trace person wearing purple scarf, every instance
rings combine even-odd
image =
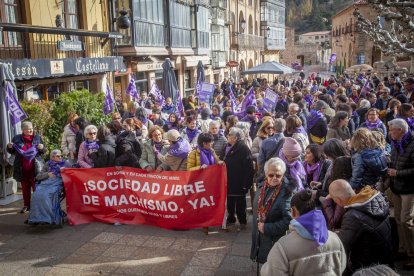
[[[84,133],[85,138],[86,136],[86,140],[81,144],[79,148],[78,159],[78,165],[82,168],[93,168],[94,165],[90,155],[91,154],[98,151],[99,147],[99,145],[96,140],[97,134],[97,127],[93,125],[89,125],[85,128]]]
[[[195,117],[191,116],[190,116],[186,118],[186,122],[187,126],[182,132],[181,137],[188,141],[192,148],[194,148],[197,146],[197,142],[198,136],[201,132],[197,127],[197,121]]]
[[[295,187],[296,191],[302,191],[307,184],[305,180],[306,174],[305,170],[302,164],[298,159],[303,154],[302,149],[298,141],[290,137],[286,137],[282,148],[279,153],[279,157],[285,162],[287,168],[286,175],[290,181]]]
[[[322,186],[321,182],[322,183],[329,168],[331,164],[331,161],[324,158],[321,146],[314,144],[310,144],[305,150],[303,165],[306,173],[306,181],[309,186],[313,188],[317,188],[318,186]]]
[[[290,223],[290,233],[280,238],[270,251],[268,256],[268,260],[261,269],[261,276],[282,275],[342,275],[346,268],[347,264],[347,257],[345,249],[340,239],[336,233],[328,230],[324,216],[321,210],[316,209],[317,196],[316,191],[304,190],[297,193],[292,197],[291,204],[291,212],[293,218]]]
[[[198,136],[197,147],[193,150],[192,150],[188,156],[187,165],[187,170],[192,171],[190,170],[204,169],[211,165],[222,164],[223,162],[219,160],[212,146],[214,141],[213,135],[209,133],[202,133]]]
[[[187,140],[183,139],[178,131],[174,129],[167,131],[166,136],[171,145],[168,150],[166,154],[163,154],[156,150],[154,146],[154,150],[158,159],[163,163],[163,166],[168,168],[168,170],[177,171],[185,171],[187,168],[187,157],[191,149],[191,147]]]
[[[385,136],[383,137],[387,137],[387,131],[386,127],[383,122],[379,119],[379,110],[375,108],[370,108],[367,112],[366,114],[367,120],[360,125],[360,127],[364,127],[367,128],[372,131],[374,130],[379,131]]]

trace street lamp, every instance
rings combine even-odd
[[[268,26],[266,30],[267,32],[267,36],[269,39],[270,35],[270,27]]]
[[[234,31],[233,36],[237,36],[244,33],[244,31],[246,27],[246,22],[243,18],[240,22],[239,28],[241,29],[241,32],[235,32]]]

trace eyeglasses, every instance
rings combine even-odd
[[[114,119],[116,120],[121,120],[122,118],[121,117],[117,117],[117,118]]]
[[[270,130],[274,128],[271,126],[270,127],[266,127],[266,130]]]
[[[56,155],[53,157],[60,158],[61,158],[61,155]]]
[[[273,177],[279,178],[283,177],[283,175],[277,174],[270,174],[266,176],[269,178],[275,178]]]
[[[91,132],[87,134],[91,135],[96,135],[98,133],[94,132]]]

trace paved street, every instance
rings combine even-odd
[[[199,229],[188,231],[171,231],[149,226],[139,226],[125,225],[117,226],[99,223],[94,223],[78,226],[65,225],[63,229],[54,229],[44,226],[30,226],[22,224],[26,216],[18,213],[23,203],[18,202],[11,205],[0,207],[0,275],[170,275],[255,275],[255,265],[248,257],[250,252],[251,226],[250,221],[248,229],[238,232],[220,232],[206,235]]]

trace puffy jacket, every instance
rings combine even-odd
[[[103,141],[98,142],[100,146],[97,152],[92,153],[90,156],[93,161],[94,167],[95,168],[101,168],[110,167],[115,165],[115,153],[116,147],[115,138],[111,135],[106,136]]]
[[[216,134],[218,135],[213,135],[214,138],[213,143],[213,148],[215,152],[220,159],[221,160],[224,158],[226,146],[227,146],[227,139],[223,136],[225,135]]]
[[[200,169],[201,164],[200,157],[200,150],[197,148],[196,148],[189,153],[187,160],[187,170],[190,171]],[[219,161],[220,161],[215,152],[213,148],[212,150],[217,165]]]
[[[403,146],[404,152],[402,153],[396,148],[392,147],[391,154],[391,167],[397,170],[397,175],[391,178],[391,182],[390,187],[393,193],[398,194],[414,194],[414,187],[413,183],[414,173],[414,138],[411,134],[407,139],[407,143]]]
[[[164,170],[168,170],[168,166],[161,163],[161,161],[157,160],[156,154],[155,153],[153,149],[153,144],[152,140],[148,140],[142,144],[142,152],[140,160],[139,158],[139,163],[141,168],[144,169],[149,166],[151,166],[154,170],[159,166],[161,166]],[[165,145],[161,150],[161,154],[166,154],[169,148],[169,146]]]
[[[348,269],[352,272],[362,267],[368,267],[375,264],[392,264],[392,245],[391,228],[389,218],[389,208],[387,203],[381,193],[366,186],[360,193],[353,197],[347,206],[345,206],[346,211],[343,217],[340,230],[338,234],[345,248],[349,260]]]
[[[380,177],[386,174],[388,168],[387,163],[386,155],[382,150],[378,149],[366,149],[361,151],[354,154],[352,158],[352,176],[350,180],[350,184],[352,188],[358,190],[367,185],[373,186],[378,182]]]

